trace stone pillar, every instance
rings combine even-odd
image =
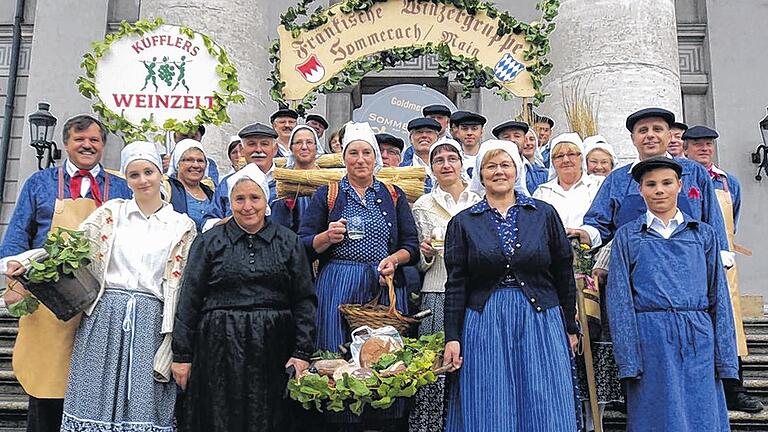
[[[657,106],[671,110],[678,116],[682,116],[682,109],[674,0],[649,0],[640,2],[633,0],[563,0],[556,21],[557,27],[551,38],[552,51],[549,56],[555,68],[546,81],[544,91],[552,94],[538,111],[552,116],[557,123],[554,135],[568,131],[569,127],[565,118],[562,101],[563,90],[567,93],[577,82],[590,93],[596,94],[599,102],[598,129],[616,149],[620,158],[626,161],[637,155],[624,124],[628,114],[644,107]]]
[[[70,117],[78,114],[91,112],[91,101],[81,96],[75,83],[76,77],[85,73],[80,67],[83,54],[92,50],[91,43],[104,38],[107,18],[107,2],[100,0],[37,0],[34,24],[35,30],[32,44],[26,100],[26,106],[21,108],[25,117],[19,161],[18,178],[20,185],[30,175],[37,170],[37,161],[34,150],[29,146],[30,138],[29,127],[26,116],[37,110],[38,101],[48,101],[51,105],[51,110],[58,120],[54,140],[61,148],[63,144],[61,140],[61,133],[64,122]],[[122,147],[118,140],[111,137],[107,145],[115,145]],[[63,30],[62,23],[67,23],[67,31]],[[106,152],[115,153],[109,148]],[[115,168],[114,164],[107,165]]]
[[[141,0],[141,19],[151,19],[161,16],[167,24],[183,25],[206,34],[226,50],[229,57],[238,69],[241,90],[245,97],[245,104],[230,104],[228,111],[232,119],[231,123],[220,127],[206,126],[206,134],[203,140],[207,153],[218,161],[220,169],[226,172],[227,163],[226,148],[229,137],[245,125],[256,121],[268,123],[270,114],[276,110],[278,106],[270,99],[269,90],[271,83],[267,81],[271,68],[268,51],[279,17],[276,6],[248,0]]]

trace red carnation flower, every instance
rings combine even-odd
[[[693,186],[689,189],[688,194],[688,198],[693,199],[699,199],[701,198],[701,194],[699,190],[694,186]]]

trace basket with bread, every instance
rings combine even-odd
[[[399,398],[412,397],[420,387],[435,382],[438,375],[447,371],[441,367],[444,344],[444,333],[411,338],[401,337],[393,327],[373,329],[367,328],[370,332],[358,346],[353,343],[351,360],[342,359],[340,354],[327,352],[318,353],[308,369],[288,382],[288,393],[291,398],[300,402],[307,409],[339,412],[348,409],[359,416],[367,406],[378,409],[388,408]],[[361,340],[358,336],[360,329],[355,329],[352,336],[356,342]]]

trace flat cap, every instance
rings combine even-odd
[[[715,139],[719,137],[719,135],[717,131],[708,127],[699,125],[698,126],[694,126],[688,129],[683,133],[682,137],[684,140],[695,139],[701,139],[708,138]]]
[[[254,136],[262,136],[274,138],[277,138],[278,136],[277,132],[271,127],[260,123],[253,123],[242,128],[238,133],[239,138],[244,138]]]
[[[398,148],[401,152],[404,148],[404,141],[399,138],[387,133],[380,133],[375,135],[378,144],[380,145],[384,144],[391,145]]]
[[[270,117],[270,122],[274,122],[276,118],[283,117],[289,117],[294,119],[298,119],[299,116],[297,112],[291,109],[287,108],[281,108],[274,112]]]
[[[450,109],[444,105],[440,104],[434,104],[423,107],[422,112],[423,116],[434,115],[442,115],[450,117],[451,113]]]
[[[631,174],[636,182],[640,183],[644,174],[653,170],[665,168],[673,169],[677,174],[678,178],[681,177],[682,171],[682,166],[673,159],[665,156],[656,156],[647,159],[636,164],[631,170]]]
[[[497,139],[504,130],[509,129],[516,129],[521,130],[525,133],[527,133],[529,129],[529,125],[527,123],[518,121],[509,121],[502,123],[493,128],[492,133]]]
[[[310,114],[305,117],[305,118],[307,122],[311,120],[317,121],[319,123],[326,129],[330,126],[329,125],[325,118],[318,114]]]
[[[554,128],[555,123],[553,119],[547,116],[536,114],[534,112],[534,123],[545,123],[549,124],[550,128]]]
[[[626,120],[626,127],[631,133],[635,125],[639,120],[647,118],[656,117],[664,119],[671,128],[675,121],[675,116],[672,112],[662,108],[652,108],[644,108],[629,115]]]
[[[423,118],[416,118],[410,121],[407,126],[407,130],[410,131],[423,128],[433,129],[436,133],[440,131],[442,127],[436,120],[429,118]]]
[[[673,129],[679,129],[685,131],[689,129],[688,125],[684,124],[686,123],[678,122],[674,122],[671,126],[670,128]]]
[[[486,118],[479,114],[467,111],[457,111],[450,115],[450,125],[459,125],[463,124],[468,125],[483,125],[487,122]]]

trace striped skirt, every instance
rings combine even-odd
[[[520,289],[503,287],[496,290],[488,300],[482,313],[467,308],[463,333],[462,355],[465,361],[458,375],[458,385],[451,385],[446,431],[506,432],[573,432],[577,430],[576,407],[571,357],[560,308],[551,308],[542,312],[535,312]]]
[[[174,382],[161,383],[153,379],[153,358],[164,337],[160,333],[163,305],[154,295],[133,291],[107,289],[90,316],[83,316],[75,338],[68,386],[65,398],[61,432],[169,432],[174,431],[174,407],[177,389]]]
[[[375,296],[379,289],[379,277],[376,268],[377,264],[372,264],[341,260],[332,260],[320,269],[316,283],[316,292],[318,300],[316,327],[317,331],[316,348],[322,350],[338,351],[338,346],[351,341],[350,329],[347,323],[338,310],[338,306],[342,304],[363,304],[369,302]],[[407,296],[405,288],[396,288],[397,308],[400,312],[407,314]],[[385,290],[380,300],[380,304],[389,304]]]

